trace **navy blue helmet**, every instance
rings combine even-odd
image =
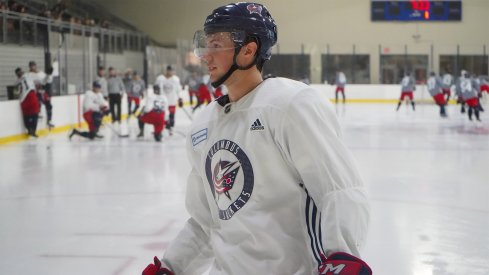
[[[271,48],[277,43],[277,27],[275,22],[268,10],[261,4],[249,2],[239,2],[241,3],[229,4],[215,9],[206,19],[204,26],[204,30],[206,34],[221,32],[243,32],[245,37],[234,36],[234,41],[238,46],[242,46],[252,38],[256,39],[259,45],[259,49],[258,56],[264,60],[269,60],[271,56]]]

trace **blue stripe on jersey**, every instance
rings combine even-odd
[[[311,243],[311,247],[313,254],[315,258],[318,263],[318,268],[321,264],[321,254],[325,255],[322,243],[322,237],[321,216],[321,212],[318,216],[318,209],[313,199],[309,195],[307,189],[303,186],[307,196],[306,205],[306,223]],[[312,213],[310,210],[312,205]]]
[[[316,249],[314,244],[316,239],[316,237],[315,235],[313,240],[313,232],[312,234],[309,218],[310,218],[309,213],[310,212],[309,209],[311,201],[311,199],[308,195],[307,197],[305,213],[306,215],[306,222],[308,233],[310,240],[311,248],[314,256],[319,266],[321,263],[321,261]]]

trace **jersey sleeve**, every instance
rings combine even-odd
[[[328,99],[320,95],[314,89],[306,89],[297,95],[288,106],[286,114],[282,115],[279,132],[279,146],[300,179],[307,193],[314,201],[321,213],[322,246],[326,255],[336,252],[344,252],[359,256],[359,249],[363,244],[366,238],[369,219],[369,205],[362,181],[352,156],[342,141],[339,123]]]
[[[172,242],[166,251],[163,260],[176,274],[203,274],[209,267],[213,259],[212,249],[210,245],[209,237],[212,219],[208,202],[206,197],[202,178],[195,169],[191,170],[187,182],[186,207],[190,217],[185,224],[183,228],[178,235]]]

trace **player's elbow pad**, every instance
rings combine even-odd
[[[323,259],[323,261],[319,269],[319,274],[322,275],[371,275],[372,271],[368,264],[356,257],[352,255],[345,253],[341,252],[337,252],[330,255],[327,259]]]

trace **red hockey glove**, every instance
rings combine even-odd
[[[178,100],[178,105],[180,108],[183,107],[183,101],[180,97]]]
[[[352,255],[346,253],[340,252],[331,254],[326,260],[325,255],[321,255],[322,260],[322,264],[319,268],[319,274],[324,275],[372,275],[372,270],[366,263],[360,259]]]
[[[162,267],[162,265],[159,259],[155,256],[154,259],[154,264],[150,264],[143,270],[142,275],[174,275],[174,273],[168,269],[164,267]]]

